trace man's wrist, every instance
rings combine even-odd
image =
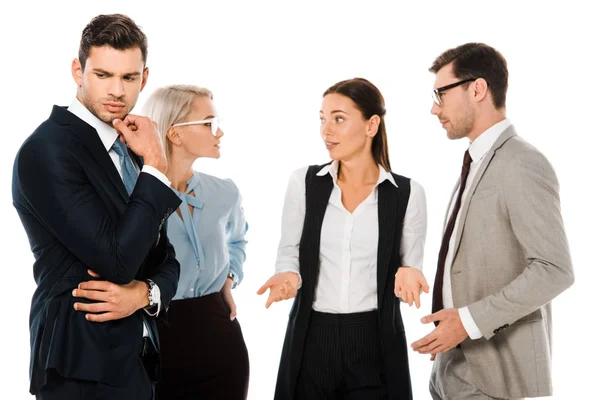
[[[144,308],[150,305],[149,297],[149,284],[145,281],[139,281],[140,293],[140,301],[141,307],[139,308]]]
[[[146,165],[150,166],[154,168],[160,172],[166,175],[167,169],[167,163],[165,159],[161,157],[147,157],[149,158],[144,158],[144,165]]]
[[[458,309],[458,312],[461,324],[462,324],[465,331],[470,339],[475,340],[480,338],[483,336],[480,330],[476,324],[467,306]]]

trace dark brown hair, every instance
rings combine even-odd
[[[92,19],[82,32],[78,56],[83,70],[92,47],[99,47],[107,45],[117,50],[126,50],[134,48],[140,48],[144,64],[145,65],[147,57],[147,37],[130,17],[120,14],[112,14],[108,15],[98,15]]]
[[[386,112],[384,99],[381,93],[377,87],[367,80],[363,78],[355,78],[336,83],[324,92],[323,97],[329,94],[336,93],[350,98],[361,112],[364,119],[367,120],[374,115],[378,115],[380,119],[378,130],[373,139],[372,146],[372,155],[376,163],[382,165],[387,171],[391,171],[388,150],[387,137],[384,119]]]
[[[506,95],[508,87],[508,71],[506,61],[502,54],[490,46],[482,43],[467,43],[452,49],[447,50],[436,58],[429,71],[435,73],[448,64],[453,63],[453,72],[458,80],[483,78],[486,82],[492,94],[493,105],[498,109],[504,108],[506,101]]]

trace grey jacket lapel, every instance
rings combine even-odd
[[[462,206],[462,210],[456,231],[456,238],[454,248],[452,249],[452,263],[453,263],[458,249],[460,245],[465,222],[468,212],[472,197],[477,187],[496,152],[506,141],[517,134],[512,125],[509,125],[500,136],[493,145],[492,147],[483,160],[466,195]]]

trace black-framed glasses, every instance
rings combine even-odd
[[[448,90],[459,86],[465,83],[471,82],[476,80],[478,78],[470,78],[447,85],[433,90],[432,95],[432,97],[435,103],[439,106],[441,106],[442,102],[440,94],[441,93]]]

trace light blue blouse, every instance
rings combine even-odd
[[[234,274],[234,285],[239,284],[243,278],[243,263],[246,257],[245,251],[246,243],[245,237],[248,227],[241,204],[241,196],[236,185],[230,179],[222,179],[195,171],[189,182],[185,194],[174,190],[182,201],[179,210],[182,217],[174,212],[168,219],[168,236],[175,249],[176,256],[181,266],[178,288],[174,299],[193,298],[219,292],[223,286],[229,272]],[[193,214],[190,214],[189,204],[193,209]]]

